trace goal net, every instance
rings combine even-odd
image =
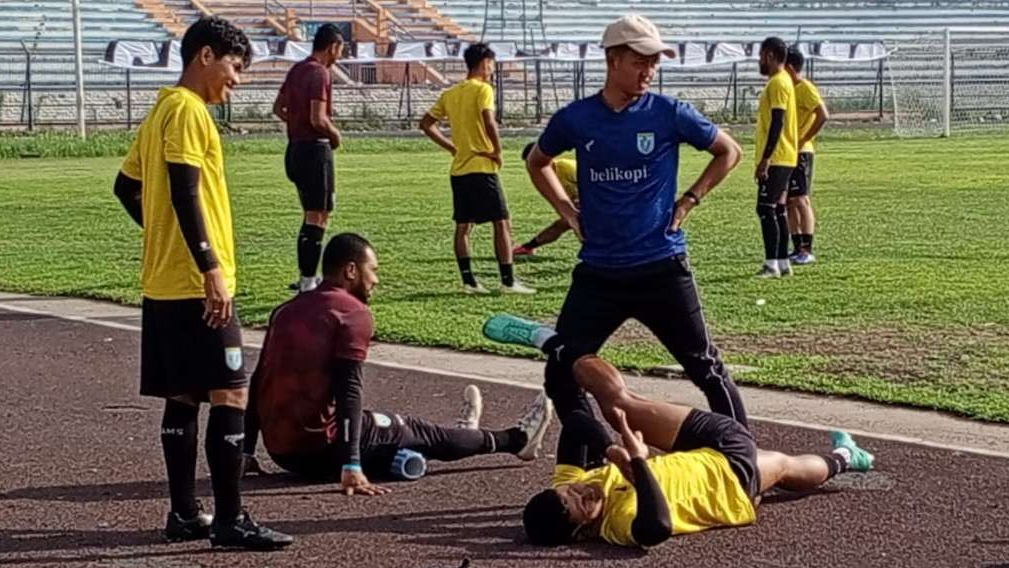
[[[889,43],[891,54],[887,62],[892,85],[895,132],[901,136],[939,136],[979,132],[1009,131],[1009,29],[1002,31],[961,30],[922,35],[913,39]]]

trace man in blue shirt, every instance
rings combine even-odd
[[[674,50],[662,42],[656,26],[643,17],[631,15],[608,25],[601,45],[606,49],[607,77],[602,92],[570,104],[554,115],[526,161],[532,182],[583,242],[569,291],[557,323],[558,334],[540,346],[549,357],[546,369],[546,389],[562,421],[576,410],[592,411],[584,392],[573,379],[573,367],[580,359],[593,358],[606,340],[627,318],[635,318],[649,328],[684,368],[691,380],[705,393],[711,409],[747,425],[741,397],[708,334],[692,273],[687,259],[685,237],[681,226],[689,213],[738,163],[742,152],[738,144],[687,103],[647,91],[662,54],[674,58]],[[684,143],[714,156],[701,175],[677,201],[678,147]],[[577,208],[564,192],[551,166],[552,158],[573,148],[577,155],[580,202]]]

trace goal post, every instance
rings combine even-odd
[[[909,39],[887,43],[890,53],[887,63],[892,89],[895,133],[901,136],[953,136],[958,134],[1009,131],[1009,28],[948,28]]]

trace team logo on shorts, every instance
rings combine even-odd
[[[639,132],[637,135],[637,148],[640,154],[649,155],[654,149],[655,143],[655,137],[654,132]]]
[[[225,361],[226,365],[230,370],[235,371],[241,370],[243,358],[241,347],[227,347],[224,349],[225,355]]]

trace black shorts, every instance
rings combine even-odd
[[[310,141],[308,142],[292,142],[288,144],[285,156],[285,168],[288,179],[296,185],[303,211],[332,211],[334,207],[335,179],[333,156],[329,141]]]
[[[758,183],[758,205],[776,205],[780,202],[782,197],[788,189],[790,179],[795,168],[784,166],[770,166],[768,169],[768,177],[764,180]]]
[[[248,387],[248,381],[244,370],[241,329],[237,313],[225,328],[213,330],[203,321],[204,305],[202,299],[170,300],[154,300],[144,297],[142,307],[141,365],[141,395],[165,398],[188,395],[199,401],[208,401],[208,391]]]
[[[788,197],[793,198],[803,196],[810,195],[812,187],[814,167],[814,158],[815,154],[811,152],[801,152],[798,157],[798,164],[791,175],[788,191]]]
[[[420,419],[388,412],[383,412],[364,410],[362,414],[360,449],[362,468],[368,477],[377,479],[388,478],[392,462],[400,448],[412,449],[431,459],[452,459],[452,445],[445,441],[445,433],[451,430]],[[334,444],[318,451],[299,454],[269,454],[274,462],[287,471],[312,480],[327,481],[339,478],[343,466],[336,444]]]
[[[757,465],[757,448],[754,438],[747,428],[730,417],[693,408],[681,426],[676,440],[671,451],[689,451],[701,448],[711,448],[723,454],[727,459],[731,468],[736,475],[744,491],[754,500],[760,493],[760,477]]]
[[[509,213],[503,191],[497,174],[474,173],[458,176],[450,176],[453,201],[453,218],[457,224],[468,223],[481,223],[505,220],[509,218]]]

